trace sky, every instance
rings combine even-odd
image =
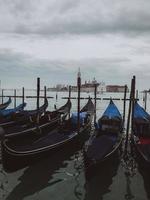
[[[150,89],[150,0],[144,0],[81,0],[28,0],[24,1],[20,0],[0,0],[0,79],[2,88],[22,88],[20,87],[32,88],[36,88],[36,78],[40,76],[42,86],[52,87],[57,84],[70,84],[75,85],[77,74],[79,67],[81,71],[82,81],[91,80],[95,77],[98,82],[104,81],[107,84],[117,84],[122,85],[126,84],[130,85],[130,82],[133,75],[136,76],[137,89]]]

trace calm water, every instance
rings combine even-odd
[[[22,200],[20,199],[31,200],[35,199],[38,200],[78,200],[78,199],[85,200],[118,200],[116,199],[125,200],[123,199],[130,200],[134,199],[137,200],[145,200],[150,199],[150,175],[147,170],[141,169],[138,166],[133,157],[130,156],[128,160],[125,162],[121,154],[118,155],[118,159],[113,161],[111,164],[101,168],[99,172],[88,181],[85,178],[83,164],[82,151],[78,149],[75,153],[71,148],[67,153],[61,152],[49,157],[49,158],[42,160],[37,163],[12,173],[6,173],[3,169],[1,164],[0,167],[0,199],[13,200]],[[64,104],[67,101],[60,98],[63,96],[67,96],[67,93],[58,93],[58,102],[55,98],[49,100],[49,110],[53,110],[54,105],[55,103],[58,107]],[[97,117],[101,116],[109,101],[97,101]],[[27,109],[35,108],[35,99],[27,99],[26,101],[28,104]],[[122,98],[124,94],[114,94],[107,93],[100,96],[103,97],[118,97]],[[114,101],[122,113],[123,110],[123,101]],[[73,100],[72,112],[76,110],[76,100]],[[139,94],[141,106],[143,105],[142,94]],[[148,95],[148,103],[147,108],[150,109],[150,98]],[[56,93],[48,93],[48,95],[55,97]],[[82,100],[80,104],[84,105],[87,100]],[[85,97],[90,94],[82,94],[81,96]],[[72,96],[76,96],[76,93],[72,93]],[[20,100],[16,101],[19,105]]]

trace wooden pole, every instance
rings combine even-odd
[[[25,98],[24,91],[24,86],[22,89],[22,104],[24,104],[24,96]]]
[[[2,105],[3,103],[3,99],[4,93],[4,89],[2,89]]]
[[[123,127],[125,127],[125,123],[126,109],[126,99],[127,89],[127,85],[125,85],[124,96],[123,109]]]
[[[71,84],[69,87],[69,101],[71,97]],[[70,109],[69,111],[69,120],[70,118]]]
[[[47,94],[47,90],[45,85],[44,87],[44,103],[46,102]]]
[[[129,108],[127,122],[126,138],[125,145],[125,156],[127,154],[128,142],[129,135],[130,121],[131,112],[132,100],[133,85],[133,80],[132,78],[131,84],[130,99],[129,104]]]
[[[37,81],[37,110],[39,110],[39,103],[40,89],[40,78],[38,76]]]
[[[14,89],[14,108],[16,108],[16,89]]]
[[[69,100],[71,97],[71,84],[69,87]]]
[[[81,82],[81,75],[79,70],[77,80],[78,94],[78,103],[77,110],[78,116],[78,120],[77,124],[78,132],[79,134],[80,128],[80,96]]]
[[[56,103],[58,99],[58,93],[56,91]]]
[[[135,83],[136,79],[134,75],[133,77],[133,84],[132,88],[133,86],[132,97],[132,112],[131,125],[131,135],[133,132],[133,123],[134,115],[134,111],[135,97],[135,87],[136,81]]]
[[[94,104],[95,108],[94,113],[95,111],[94,116],[94,125],[96,122],[96,105],[97,91],[97,84],[95,84],[94,87]]]
[[[46,103],[47,94],[47,90],[45,85],[44,87],[44,103]],[[46,112],[46,108],[44,111],[44,115]]]
[[[145,89],[145,93],[144,104],[144,108],[146,112],[147,106],[147,91]]]
[[[138,99],[138,90],[136,90],[136,99]]]

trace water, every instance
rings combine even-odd
[[[118,199],[123,200],[145,200],[150,199],[150,174],[147,170],[139,168],[137,163],[133,156],[128,157],[128,160],[124,160],[120,153],[116,162],[115,160],[109,165],[108,163],[105,167],[101,168],[99,172],[88,181],[85,179],[84,172],[83,163],[82,150],[78,150],[75,152],[70,149],[66,152],[60,152],[55,154],[32,165],[12,173],[6,173],[3,169],[1,164],[0,167],[0,199],[5,200],[22,200],[20,199],[29,200],[51,200],[91,200],[114,200]],[[59,107],[67,101],[60,98],[63,96],[67,96],[67,93],[58,93],[58,102],[54,99],[49,99],[49,110],[53,110],[54,103]],[[101,115],[105,109],[109,101],[97,101],[97,118]],[[26,109],[35,108],[35,99],[26,99],[28,105]],[[100,96],[103,97],[118,97],[122,98],[124,94],[114,94],[107,93]],[[123,110],[123,101],[114,101],[122,113]],[[76,111],[76,100],[72,100],[73,106],[71,111]],[[51,92],[47,95],[55,97],[56,93]],[[143,105],[142,98],[142,94],[140,94],[140,104]],[[148,96],[148,101],[147,108],[150,108],[150,100]],[[87,100],[82,100],[80,104],[84,105]],[[83,97],[90,95],[88,94],[82,94]],[[72,93],[72,97],[76,95],[76,93]],[[18,99],[17,103],[22,101]],[[11,106],[13,106],[13,101]]]

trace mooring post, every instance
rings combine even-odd
[[[4,93],[4,89],[2,89],[2,105],[3,103],[3,99]]]
[[[39,103],[40,89],[40,78],[38,76],[37,81],[37,110],[39,110]]]
[[[69,101],[71,97],[71,84],[69,87]],[[70,118],[70,109],[69,111],[69,120]]]
[[[138,99],[138,90],[136,90],[136,99]]]
[[[56,103],[58,99],[58,93],[56,91]]]
[[[22,87],[22,104],[24,104],[24,97],[25,99],[24,91],[24,87]]]
[[[135,97],[135,87],[136,81],[135,83],[136,79],[134,75],[133,78],[133,85],[132,98],[132,113],[131,117],[132,115],[131,120],[131,137],[132,139],[133,129],[133,125],[134,115],[134,111]]]
[[[47,94],[47,90],[45,85],[44,87],[44,103],[46,103]],[[46,110],[45,108],[44,113],[45,115]]]
[[[78,104],[77,109],[78,117],[77,120],[78,118],[77,124],[78,132],[79,134],[80,128],[80,96],[81,82],[81,74],[79,69],[77,80],[78,94]]]
[[[97,93],[97,84],[95,82],[94,89],[94,104],[95,108],[94,113],[94,125],[96,122],[96,107]]]
[[[146,112],[147,106],[147,91],[145,89],[145,93],[144,97],[145,95],[144,102],[144,108]]]
[[[47,90],[45,85],[44,87],[44,103],[46,102],[47,94]]]
[[[14,89],[14,108],[16,108],[16,89]]]
[[[40,91],[40,79],[38,76],[37,81],[37,116],[36,121],[38,125],[39,123],[39,105]]]
[[[124,90],[124,98],[123,102],[124,100],[123,105],[123,129],[125,127],[125,123],[126,111],[126,99],[127,89],[127,85],[125,85]]]
[[[69,100],[71,97],[71,85],[69,85]]]
[[[127,123],[126,137],[125,146],[125,156],[127,154],[128,142],[129,134],[130,122],[131,110],[132,104],[132,100],[133,86],[133,80],[132,78],[131,85],[130,97],[129,106],[128,114]]]

